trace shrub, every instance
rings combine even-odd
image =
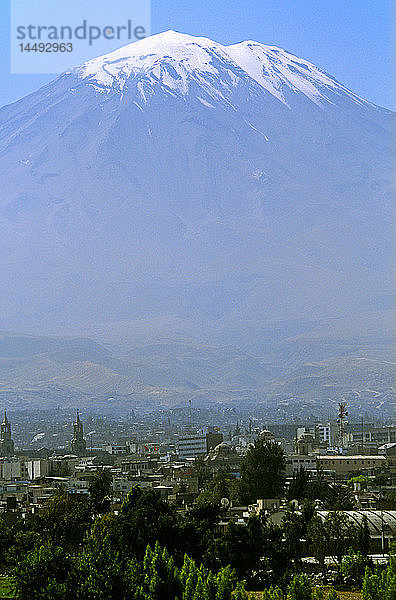
[[[294,576],[289,586],[288,592],[290,600],[312,600],[312,587],[308,579],[304,574]]]

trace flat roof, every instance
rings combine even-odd
[[[361,460],[382,460],[380,461],[386,460],[386,457],[379,455],[319,455],[316,457],[320,460],[356,460],[360,459]]]

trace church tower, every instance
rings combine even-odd
[[[86,452],[86,442],[83,436],[83,425],[80,419],[79,411],[77,409],[77,415],[76,420],[73,424],[73,428],[74,432],[73,438],[71,442],[71,449],[73,454],[80,455],[84,455]]]
[[[4,419],[1,424],[0,433],[0,457],[9,457],[14,456],[14,443],[11,437],[11,425],[8,419],[6,413],[6,409],[4,412]]]

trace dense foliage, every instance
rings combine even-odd
[[[374,569],[367,567],[366,570],[363,582],[362,593],[362,600],[396,600],[396,556],[391,554],[389,565],[384,569],[378,568]]]
[[[13,576],[20,598],[27,600],[65,600],[69,598],[91,600],[247,600],[247,590],[262,590],[264,600],[324,600],[322,589],[312,586],[304,556],[315,556],[323,577],[322,582],[327,583],[327,565],[325,559],[330,556],[337,567],[337,582],[352,589],[363,588],[363,600],[396,600],[396,570],[394,557],[388,569],[383,566],[374,568],[368,556],[370,539],[367,520],[360,526],[352,525],[343,512],[332,510],[324,517],[317,516],[309,485],[316,484],[315,492],[322,491],[325,498],[331,488],[333,501],[348,502],[348,496],[338,484],[329,484],[320,478],[312,483],[301,470],[292,482],[302,504],[297,511],[292,502],[282,520],[276,525],[264,513],[252,514],[243,526],[227,518],[227,507],[220,501],[226,497],[237,503],[241,494],[254,494],[256,483],[251,480],[261,474],[266,487],[260,490],[273,498],[282,493],[284,482],[274,483],[271,472],[281,468],[284,458],[279,446],[266,442],[256,444],[248,453],[243,467],[241,483],[225,472],[209,478],[204,465],[198,464],[205,487],[190,510],[182,511],[169,504],[152,489],[133,488],[117,513],[110,512],[110,482],[107,474],[100,472],[91,485],[89,497],[58,492],[41,511],[8,525],[0,519],[0,570]],[[333,590],[328,596],[328,600],[338,600]]]
[[[49,599],[64,600],[71,598],[78,600],[174,600],[178,598],[185,600],[229,600],[232,596],[241,600],[247,600],[244,584],[238,581],[235,572],[229,567],[222,568],[215,575],[202,565],[198,567],[194,561],[186,555],[180,568],[176,565],[172,556],[156,542],[154,550],[148,544],[143,559],[132,557],[123,562],[120,555],[106,541],[101,545],[94,544],[86,549],[78,559],[73,561],[59,548],[49,544],[35,549],[22,559],[14,571],[16,586],[21,598],[25,600],[45,600]]]
[[[283,494],[284,482],[285,456],[283,448],[279,444],[270,441],[266,441],[262,438],[258,437],[255,442],[248,450],[241,469],[241,482],[240,493],[242,501],[247,502],[254,502],[259,498],[276,498]]]

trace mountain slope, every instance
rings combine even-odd
[[[306,361],[302,339],[288,341],[295,346],[296,368],[280,368],[229,347],[178,341],[130,344],[127,351],[111,345],[104,346],[88,339],[52,337],[25,336],[8,333],[0,335],[0,401],[11,410],[69,408],[80,407],[95,411],[123,414],[131,409],[146,412],[154,408],[185,406],[190,398],[196,407],[204,405],[210,407],[215,401],[238,410],[254,409],[259,412],[265,411],[268,418],[278,420],[300,419],[302,414],[328,418],[331,414],[335,415],[340,397],[347,400],[351,419],[357,419],[362,413],[378,417],[379,409],[383,418],[393,418],[395,406],[393,376],[395,363],[387,359],[389,348],[386,344],[369,347],[358,345],[325,348],[326,360],[321,360],[324,349],[320,343],[316,350],[316,362]]]
[[[270,332],[276,331],[278,347],[290,336],[318,331],[322,340],[330,336],[335,322],[355,323],[351,336],[377,342],[376,323],[382,323],[393,303],[389,273],[392,243],[391,113],[368,103],[311,64],[281,49],[248,41],[227,48],[208,39],[167,32],[130,45],[68,71],[30,96],[0,110],[0,174],[4,192],[0,200],[0,272],[3,286],[0,301],[0,328],[21,331],[55,333],[111,331],[115,327],[133,337],[135,328],[147,330],[147,338],[152,339],[151,323],[156,323],[163,339],[175,339],[174,322],[179,324],[178,336],[218,344],[233,344],[260,357],[268,354]]]

